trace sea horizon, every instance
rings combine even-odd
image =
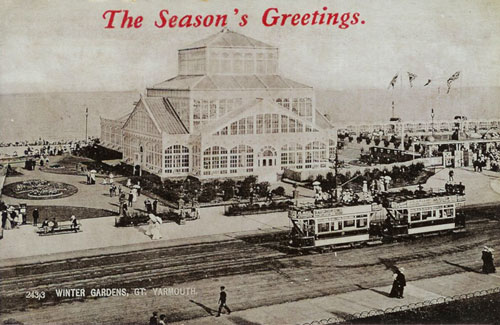
[[[316,106],[319,111],[327,115],[334,124],[379,122],[388,121],[392,114],[392,103],[394,100],[394,115],[406,121],[431,121],[431,109],[434,109],[435,120],[450,120],[456,115],[463,115],[471,119],[491,119],[500,118],[500,87],[474,87],[452,88],[448,95],[444,86],[438,93],[437,89],[414,88],[406,89],[380,89],[372,88],[339,90],[335,89],[315,89]],[[109,118],[118,118],[132,111],[135,102],[139,100],[141,91],[135,90],[127,91],[101,91],[26,93],[0,94],[0,108],[2,115],[0,122],[0,142],[32,141],[40,138],[51,141],[58,140],[76,140],[85,138],[85,108],[89,108],[88,127],[88,136],[100,136],[100,117]]]

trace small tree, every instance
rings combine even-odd
[[[279,196],[284,196],[285,194],[285,189],[281,186],[277,187],[277,188],[273,190],[273,194]]]
[[[249,198],[251,194],[256,183],[257,179],[255,176],[247,176],[242,182],[240,186],[240,188],[239,195],[244,198]]]
[[[234,192],[235,183],[234,180],[230,179],[227,180],[226,180],[221,184],[221,188],[223,191],[223,200],[226,201],[227,201],[233,198],[235,193]]]
[[[257,185],[257,194],[262,197],[267,197],[269,193],[270,183],[268,182],[262,182]]]
[[[207,183],[203,185],[203,189],[200,195],[199,200],[201,202],[209,202],[213,201],[216,197],[217,192],[213,183]]]

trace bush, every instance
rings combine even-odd
[[[206,183],[203,187],[202,191],[199,197],[199,201],[202,202],[207,203],[212,201],[215,200],[217,194],[215,186],[213,183]]]
[[[262,182],[258,184],[257,185],[257,194],[262,197],[267,197],[269,193],[270,182]]]
[[[273,194],[279,196],[284,196],[285,194],[285,189],[281,186],[277,187],[277,188],[273,190]]]
[[[244,198],[249,198],[257,181],[257,178],[254,176],[247,176],[242,182],[240,186],[239,195]]]
[[[221,185],[221,189],[223,192],[223,200],[226,201],[227,201],[233,198],[235,194],[234,187],[235,189],[235,184],[234,180],[228,179],[229,180],[225,180]]]

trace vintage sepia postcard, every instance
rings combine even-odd
[[[247,324],[495,324],[500,320],[500,276],[496,271],[500,239],[500,2],[495,0],[363,0],[254,0],[4,0],[0,12],[0,320],[1,324]]]

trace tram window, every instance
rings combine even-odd
[[[344,223],[344,227],[354,227],[355,225],[355,221],[353,220],[345,220]]]
[[[361,228],[366,227],[367,221],[367,219],[365,218],[361,219],[356,220],[357,228]]]
[[[411,213],[410,215],[410,219],[412,222],[415,221],[420,221],[420,213],[416,212],[418,213]]]
[[[337,223],[338,227],[338,230],[342,230],[343,229],[343,225],[342,221],[338,221]]]
[[[329,232],[329,223],[318,223],[318,231],[319,233],[324,232]]]
[[[422,213],[422,220],[427,220],[427,219],[432,217],[432,211],[425,211],[423,212]]]
[[[452,208],[448,208],[443,210],[443,214],[444,216],[442,217],[453,217],[453,210]]]

